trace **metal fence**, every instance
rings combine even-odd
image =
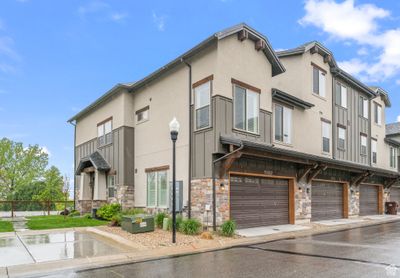
[[[0,217],[11,217],[28,216],[51,215],[55,215],[59,214],[66,209],[72,210],[74,206],[74,201],[59,201],[41,200],[37,201],[29,200],[0,200]]]

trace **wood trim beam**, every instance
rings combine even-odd
[[[332,56],[330,55],[325,55],[324,58],[324,63],[331,63],[332,61]]]
[[[400,178],[393,178],[395,179],[390,179],[386,182],[385,187],[386,188],[391,188],[395,183],[400,181]]]
[[[256,156],[254,157],[269,158],[284,161],[303,164],[310,164],[307,160],[295,158],[289,156],[274,154],[266,152],[259,151],[248,149],[249,150],[242,151],[243,155]]]
[[[311,62],[311,65],[324,73],[327,74],[327,71],[320,66],[316,64],[313,62]]]
[[[220,169],[219,173],[219,177],[221,178],[223,177],[225,173],[227,173],[235,161],[241,157],[242,155],[243,154],[239,151],[229,156],[223,161],[221,167],[218,169]]]
[[[231,78],[231,83],[234,84],[235,84],[246,89],[248,89],[255,92],[260,93],[261,93],[261,89],[258,88],[243,82],[233,78]]]
[[[302,179],[307,175],[311,172],[309,171],[316,169],[318,166],[318,164],[313,164],[315,165],[310,165],[303,168],[299,171],[298,170],[297,181],[298,182]]]
[[[149,110],[149,107],[151,106],[148,105],[140,109],[135,112],[136,115],[144,111]]]
[[[310,49],[310,53],[313,54],[318,53],[318,48],[316,45],[314,46]]]
[[[258,51],[265,49],[265,47],[266,47],[264,42],[261,38],[259,41],[258,39],[255,43],[255,49]]]
[[[102,121],[97,124],[97,126],[99,126],[113,119],[112,115],[111,117],[109,117]]]
[[[309,174],[307,179],[307,183],[309,183],[319,174],[320,174],[321,171],[325,171],[327,168],[327,166],[325,165],[320,165],[310,173]]]
[[[295,224],[295,198],[296,186],[297,188],[295,179],[291,178],[293,179],[289,179],[289,209],[289,224]]]
[[[349,218],[349,182],[348,184],[347,182],[343,184],[343,218]]]
[[[247,30],[240,30],[242,31],[238,32],[238,40],[243,41],[247,39],[248,38],[248,34]]]
[[[362,183],[369,177],[373,175],[371,172],[368,171],[366,172],[361,173],[353,178],[351,182],[351,185],[358,186]]]
[[[164,171],[169,170],[170,166],[169,165],[165,165],[163,166],[154,167],[150,168],[146,168],[145,171],[147,173],[151,172]]]
[[[91,167],[84,168],[83,171],[85,173],[90,173],[95,172],[95,167],[91,166]]]
[[[383,187],[384,186],[380,185],[378,187],[378,212],[379,214],[383,214],[384,212],[383,195]]]
[[[210,75],[192,84],[192,88],[195,88],[199,86],[212,80],[213,80],[213,75],[214,74]]]

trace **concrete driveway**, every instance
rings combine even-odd
[[[0,236],[0,267],[28,264],[69,259],[93,257],[116,254],[121,252],[124,248],[118,245],[114,242],[110,242],[94,234],[82,231],[67,230],[69,231],[51,231],[47,232],[35,231],[11,233]]]
[[[400,222],[396,222],[320,235],[246,246],[232,248],[224,250],[139,263],[135,263],[84,271],[59,273],[48,277],[106,277],[325,277],[400,277]]]

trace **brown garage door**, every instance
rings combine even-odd
[[[399,205],[400,203],[400,188],[396,188],[392,187],[390,190],[390,201],[393,201],[398,203]]]
[[[321,181],[314,181],[312,184],[312,194],[311,205],[312,221],[328,220],[333,219],[338,219],[343,218],[343,184],[337,183],[333,183]]]
[[[235,220],[238,228],[247,228],[261,226],[288,224],[289,222],[289,184],[288,180],[257,177],[239,176],[231,176],[230,185],[230,207],[231,219]]]
[[[379,186],[371,185],[361,184],[360,187],[360,215],[374,215],[379,214],[378,199]]]

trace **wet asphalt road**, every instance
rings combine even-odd
[[[61,273],[49,277],[147,277],[273,277],[400,277],[400,222],[392,223],[309,237],[286,240],[234,248],[218,251],[174,258],[111,267],[77,272]]]

